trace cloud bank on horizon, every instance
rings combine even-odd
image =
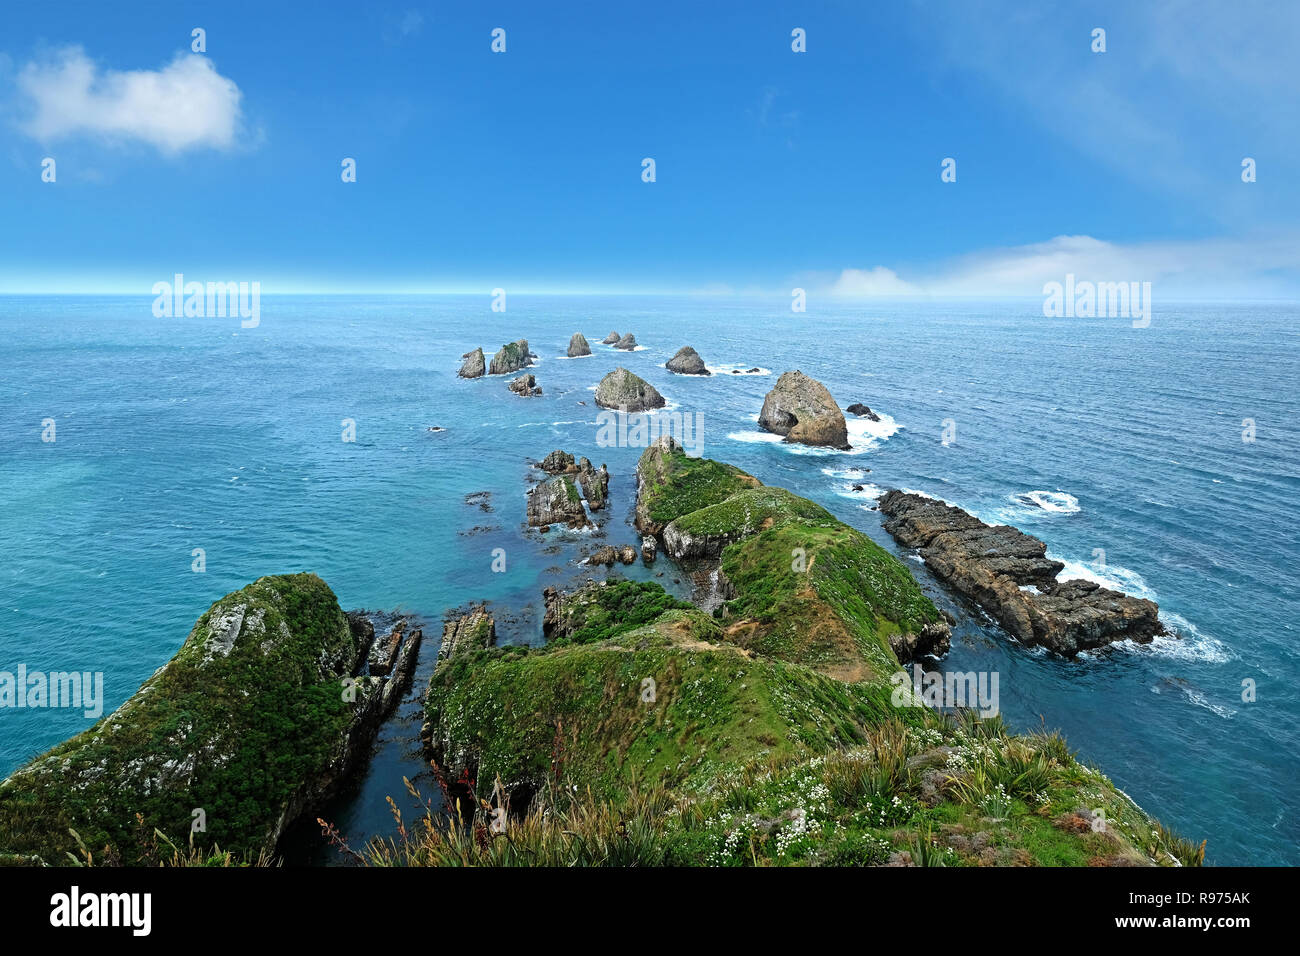
[[[880,10],[841,9],[794,14],[767,2],[722,12],[667,0],[654,21],[614,10],[596,22],[512,2],[482,16],[413,3],[375,12],[328,0],[307,20],[237,0],[172,17],[89,8],[61,26],[52,9],[17,8],[0,47],[0,120],[14,135],[0,159],[0,218],[24,224],[23,242],[0,271],[0,291],[124,291],[176,271],[235,275],[302,290],[463,291],[500,286],[539,291],[772,291],[798,284],[843,299],[895,296],[1031,296],[1068,273],[1101,281],[1152,280],[1165,297],[1300,298],[1300,194],[1289,166],[1300,152],[1300,71],[1289,68],[1300,39],[1300,4],[1260,0],[1230,6],[1187,0],[1142,4],[907,3]],[[190,53],[190,28],[203,24],[212,46]],[[58,184],[39,178],[47,159],[58,159]],[[498,21],[511,39],[500,52],[490,44]],[[640,177],[645,157],[657,163],[652,183]],[[789,41],[795,25],[807,36],[803,51]],[[353,159],[355,182],[338,174]]]

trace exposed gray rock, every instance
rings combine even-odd
[[[526,513],[529,526],[548,529],[551,524],[563,524],[573,528],[581,528],[588,525],[589,521],[582,503],[582,496],[574,480],[569,475],[556,475],[540,483],[528,492]]]
[[[765,399],[759,417],[759,424],[763,429],[784,436],[786,441],[845,450],[849,448],[846,422],[843,414],[824,385],[796,370],[783,373]]]
[[[611,345],[616,345],[619,341],[621,337],[620,334],[615,331],[606,336],[602,341],[602,344]]]
[[[656,560],[657,554],[657,543],[653,536],[647,535],[642,538],[641,545],[641,554],[643,561],[647,564],[651,564]]]
[[[592,354],[590,346],[584,335],[579,332],[572,336],[568,347],[567,354],[570,358],[590,355]]]
[[[458,373],[458,377],[469,378],[482,377],[485,373],[485,357],[481,347],[466,353],[462,356],[462,364]]]
[[[542,395],[542,389],[536,385],[535,376],[529,372],[514,379],[509,383],[508,387],[510,391],[521,396],[526,397],[538,396]]]
[[[1064,565],[1046,557],[1044,542],[1006,525],[990,526],[957,507],[919,495],[892,490],[880,498],[879,509],[887,518],[883,527],[903,546],[918,549],[926,565],[940,578],[984,608],[1011,634],[1027,645],[1041,645],[1066,656],[1127,638],[1144,643],[1165,632],[1155,602],[1126,595],[1084,580],[1056,581]]]
[[[654,387],[625,368],[619,367],[607,374],[598,385],[595,397],[596,404],[604,408],[623,409],[629,412],[640,412],[662,407],[666,404],[665,399]]]
[[[619,349],[629,351],[633,350],[637,347],[637,343],[633,334],[629,332],[624,334],[618,341],[615,347]]]
[[[692,347],[684,345],[666,364],[666,368],[670,371],[678,374],[707,376],[711,374],[702,359]]]
[[[847,412],[874,422],[879,422],[880,418],[870,407],[860,403],[855,403],[847,407]]]

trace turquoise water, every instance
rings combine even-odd
[[[790,314],[788,301],[511,296],[506,314],[490,312],[488,297],[264,297],[256,330],[229,319],[154,319],[148,298],[0,297],[0,669],[103,671],[107,713],[171,656],[211,601],[263,574],[311,569],[327,579],[345,607],[401,609],[431,620],[423,665],[427,673],[445,609],[486,598],[502,609],[506,640],[538,640],[541,587],[571,579],[582,551],[604,541],[575,533],[525,534],[522,525],[529,461],[558,446],[609,464],[612,500],[604,542],[628,543],[637,448],[597,448],[592,385],[619,363],[656,384],[678,411],[699,414],[704,452],[815,499],[895,552],[872,507],[874,488],[917,489],[1036,535],[1071,568],[1156,600],[1181,637],[1065,661],[1017,646],[976,613],[945,595],[913,559],[907,566],[961,620],[945,668],[999,672],[1003,716],[1017,728],[1057,727],[1137,801],[1191,838],[1208,840],[1208,860],[1224,864],[1300,863],[1297,616],[1295,507],[1300,496],[1300,308],[1293,305],[1160,305],[1145,330],[1122,319],[1044,319],[1040,302],[887,304]],[[861,400],[889,418],[850,453],[808,451],[763,440],[753,420],[777,373],[794,367],[825,382],[842,406]],[[401,795],[403,772],[430,791],[418,753],[417,685],[356,791],[333,810],[353,837],[386,830],[385,794]],[[80,710],[0,710],[0,774],[89,725]],[[457,380],[461,352],[528,337],[544,396],[525,400],[508,393],[503,379]],[[758,367],[773,374],[674,377],[661,366],[683,344],[693,345],[711,366]],[[618,354],[596,344],[611,330],[634,331],[644,350]],[[594,358],[561,359],[574,330],[593,342]],[[492,573],[493,548],[506,549],[507,572]],[[341,441],[342,419],[356,420],[356,442]],[[191,571],[193,548],[205,549],[206,573]],[[40,441],[45,418],[56,420],[56,442]],[[1241,441],[1245,418],[1256,420],[1257,441]],[[463,499],[488,490],[491,512]],[[1241,700],[1245,679],[1257,682],[1257,701]],[[942,443],[946,419],[956,424],[956,442]]]

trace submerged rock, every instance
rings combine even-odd
[[[457,376],[465,378],[473,378],[482,377],[485,373],[485,357],[481,347],[462,355],[462,364]]]
[[[666,368],[670,371],[678,374],[707,376],[711,374],[702,359],[692,347],[684,345],[666,364]]]
[[[765,399],[759,417],[759,425],[765,430],[784,436],[787,441],[842,450],[849,449],[846,421],[843,414],[824,385],[796,370],[783,373]]]
[[[1164,632],[1155,602],[1132,597],[1083,580],[1056,581],[1065,565],[1047,557],[1045,543],[1010,526],[990,526],[957,507],[920,495],[892,490],[880,498],[879,509],[887,518],[883,527],[903,546],[918,549],[927,566],[940,578],[981,606],[1022,643],[1042,646],[1066,656],[1128,638],[1145,644]]]
[[[535,356],[531,353],[526,339],[521,339],[514,342],[505,344],[492,358],[488,373],[492,375],[505,374],[520,371],[527,367]]]
[[[619,367],[607,374],[598,385],[595,397],[596,404],[604,408],[621,409],[631,413],[640,412],[662,407],[667,403],[662,395],[651,385],[625,368]]]
[[[586,356],[592,354],[590,346],[584,335],[579,332],[572,336],[567,350],[567,354],[569,358],[576,357]]]

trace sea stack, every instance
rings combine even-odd
[[[711,374],[708,370],[699,354],[691,346],[683,346],[666,364],[666,368],[670,371],[678,374],[707,376]]]
[[[458,377],[469,378],[482,377],[485,373],[485,357],[481,347],[462,355],[462,364],[458,373]]]
[[[576,357],[587,356],[592,354],[590,346],[584,335],[580,332],[574,334],[571,338],[567,351],[567,356],[571,358]]]
[[[598,385],[595,398],[596,404],[604,408],[622,409],[628,412],[640,412],[663,407],[667,403],[662,395],[651,385],[625,368],[619,367],[607,374]]]
[[[492,358],[488,373],[492,375],[507,374],[520,371],[529,366],[532,356],[526,339],[521,339],[514,342],[505,344]]]
[[[759,425],[765,430],[784,436],[787,441],[808,445],[848,450],[849,445],[845,418],[829,391],[819,382],[796,370],[783,373],[772,390],[766,395],[759,418]]]
[[[609,345],[616,345],[620,339],[620,333],[613,331],[602,340],[602,344]]]
[[[629,332],[624,334],[616,343],[615,347],[621,350],[631,351],[637,348],[637,343],[633,334]]]

